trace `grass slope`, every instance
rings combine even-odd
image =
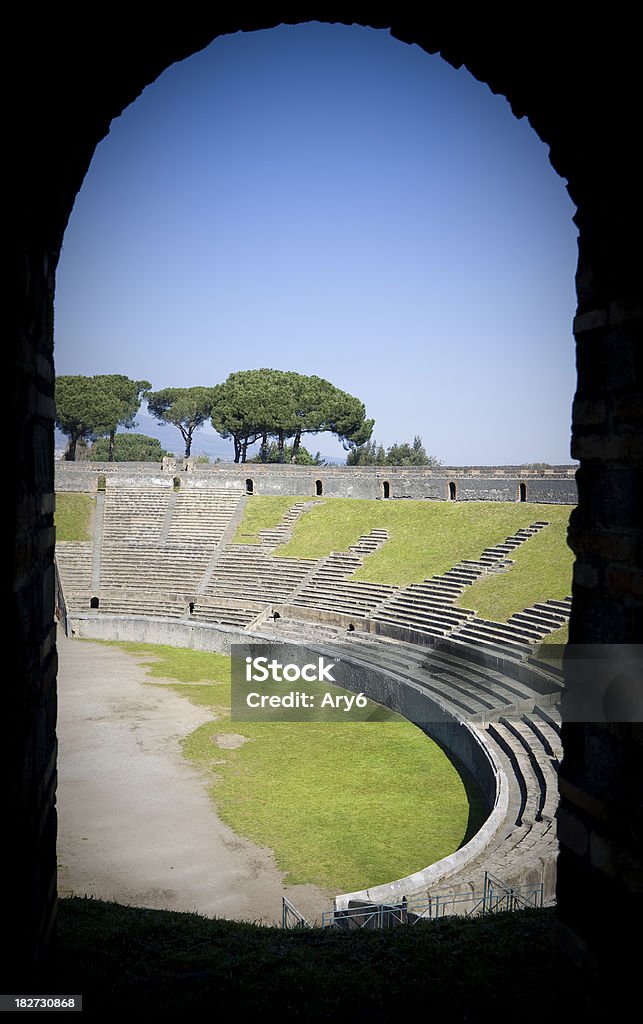
[[[138,909],[100,901],[74,898],[60,901],[58,917],[58,964],[49,992],[82,992],[85,1015],[143,1011],[145,1018],[212,1017],[263,1021],[274,1015],[281,1021],[342,1021],[397,1022],[405,1017],[442,1022],[505,1020],[521,1021],[608,1019],[590,1013],[589,994],[555,945],[553,910],[526,911],[467,920],[445,919],[426,925],[380,931],[341,932],[337,930],[290,931],[202,918],[196,915]],[[613,987],[609,985],[604,998],[614,1000]]]
[[[558,506],[495,502],[448,503],[419,501],[388,502],[352,499],[325,499],[324,503],[306,512],[296,523],[291,541],[278,549],[278,556],[301,557],[324,557],[332,551],[345,550],[373,528],[386,528],[389,532],[389,541],[366,559],[363,568],[352,578],[381,583],[407,585],[444,571],[463,558],[476,559],[484,548],[500,542],[520,528],[538,519],[556,519],[569,516],[569,508]]]
[[[538,506],[545,509],[538,518],[550,520],[550,524],[514,551],[510,556],[515,564],[506,572],[486,577],[467,588],[457,603],[463,607],[477,611],[482,617],[504,622],[514,613],[545,599],[562,599],[571,593],[573,554],[566,542],[567,528],[571,509],[565,506]]]
[[[278,866],[286,873],[286,884],[310,883],[333,892],[350,891],[386,882],[420,869],[454,851],[479,829],[485,814],[478,789],[465,772],[462,777],[444,752],[418,729],[403,719],[379,723],[235,722],[230,721],[230,659],[221,655],[150,645],[119,642],[119,646],[134,653],[148,669],[151,678],[161,679],[192,702],[213,709],[213,721],[200,727],[184,740],[184,754],[203,771],[220,817],[239,834],[274,851]],[[236,749],[221,748],[216,738],[230,733],[247,740]]]
[[[297,502],[313,500],[309,496],[305,497],[287,496],[251,496],[246,503],[242,520],[237,529],[233,543],[238,544],[260,544],[260,539],[258,535],[260,530],[270,528],[280,524],[285,513]]]
[[[56,493],[55,517],[56,540],[60,542],[79,541],[91,541],[91,527],[94,504],[93,498],[87,493]]]

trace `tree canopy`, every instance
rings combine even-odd
[[[148,381],[134,381],[123,375],[98,375],[90,377],[78,375],[57,377],[55,394],[56,412],[56,424],[69,438],[65,459],[75,461],[78,441],[91,441],[103,436],[109,436],[108,457],[111,461],[113,454],[113,440],[118,426],[129,427],[134,426],[134,418],[139,408],[142,394],[151,386]]]
[[[299,465],[322,466],[326,464],[319,451],[314,455],[305,447],[300,445],[295,454],[293,446],[286,445],[284,451],[286,462]],[[271,464],[280,462],[280,452],[277,444],[273,442],[269,445],[267,453],[261,453],[247,460],[248,463],[256,463],[263,462]]]
[[[69,437],[64,459],[75,461],[78,442],[82,440],[90,440],[105,433],[104,424],[101,420],[101,411],[92,379],[81,375],[72,375],[68,376],[59,376],[56,381],[55,395],[56,414],[55,418],[56,426]]]
[[[108,403],[108,456],[107,461],[114,461],[114,446],[116,432],[119,426],[128,429],[136,426],[135,417],[139,409],[143,395],[151,389],[151,383],[145,380],[135,381],[123,375],[102,375],[92,378],[96,383],[97,388],[105,395]]]
[[[221,436],[234,440],[234,462],[246,462],[249,446],[261,441],[259,461],[297,462],[316,458],[308,453],[298,457],[306,434],[333,433],[349,451],[368,444],[375,421],[366,418],[365,406],[359,399],[318,376],[267,368],[232,372],[224,382],[213,387],[167,388],[152,392],[149,381],[135,381],[121,374],[59,377],[56,388],[57,426],[70,437],[65,458],[74,460],[79,442],[87,444],[105,436],[109,438],[106,449],[101,443],[96,450],[109,461],[114,461],[118,427],[128,429],[136,426],[134,418],[144,395],[151,415],[161,424],[171,424],[177,427],[184,441],[186,458],[190,456],[194,431],[209,419]]]
[[[232,438],[234,445],[234,462],[246,462],[248,446],[261,440],[259,461],[268,461],[270,449],[269,439],[273,438],[277,448],[278,462],[285,462],[287,441],[292,440],[291,462],[297,460],[303,434],[334,433],[348,449],[369,439],[374,424],[374,420],[367,420],[363,403],[322,378],[266,368],[256,370],[240,371],[230,374],[226,381],[213,389],[212,426],[224,437]]]
[[[427,454],[420,436],[416,435],[412,443],[393,444],[386,451],[383,445],[373,441],[354,448],[347,457],[347,465],[356,466],[372,465],[405,466],[419,466],[436,467],[441,464],[437,458]]]
[[[209,419],[211,415],[214,389],[200,386],[188,388],[167,388],[154,392],[149,392],[146,397],[149,411],[155,416],[160,423],[170,423],[179,429],[185,445],[185,457],[190,457],[193,434],[195,430]]]
[[[161,462],[164,456],[172,454],[163,449],[159,440],[142,434],[134,433],[117,433],[112,446],[110,440],[105,437],[97,439],[91,447],[87,454],[92,461],[108,461],[111,446],[112,452],[112,461],[119,462]]]

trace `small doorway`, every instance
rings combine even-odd
[[[247,478],[245,482],[246,490],[246,495],[252,495],[254,492],[254,483],[251,478]]]
[[[386,499],[390,498],[390,485],[389,481],[384,481],[382,487],[383,485],[383,495],[384,499]]]
[[[318,480],[315,481],[315,495],[317,496],[321,496],[323,492],[323,488],[322,481],[318,479]]]
[[[448,494],[449,500],[455,501],[457,497],[457,489],[455,481],[449,481],[448,486]]]
[[[527,502],[527,486],[525,482],[519,482],[519,502]]]

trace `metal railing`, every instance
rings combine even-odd
[[[483,903],[483,912],[489,913],[542,907],[544,900],[544,884],[532,887],[513,887],[485,871]]]
[[[286,897],[282,897],[282,928],[288,929],[299,928],[311,928],[312,926]]]
[[[322,914],[322,927],[342,928],[347,930],[392,928],[454,915],[471,917],[476,915],[543,907],[544,898],[544,885],[513,887],[485,871],[483,891],[465,891],[427,897],[423,899],[407,898],[396,904],[364,904]]]

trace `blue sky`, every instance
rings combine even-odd
[[[427,450],[446,464],[569,463],[571,404],[575,382],[572,330],[577,233],[564,181],[551,170],[546,148],[525,120],[517,121],[506,102],[466,72],[382,32],[364,28],[315,24],[223,37],[200,53],[169,69],[117,120],[99,146],[71,217],[60,261],[55,308],[56,368],[59,374],[121,373],[150,380],[155,388],[219,383],[232,371],[266,366],[319,375],[362,399],[375,423],[374,438],[387,445],[421,435]],[[335,439],[324,434],[307,445],[330,456],[345,456]],[[194,451],[213,443],[212,429],[196,435]]]

